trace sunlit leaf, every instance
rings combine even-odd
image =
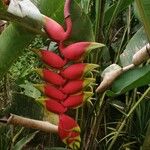
[[[126,66],[132,63],[132,59],[133,55],[148,43],[148,41],[147,37],[143,28],[140,28],[131,39],[127,45],[125,50],[124,51],[120,56],[120,59],[122,66]]]
[[[85,13],[88,14],[90,10],[89,11],[90,3],[92,1],[88,0],[81,0],[81,3],[80,1],[82,8],[83,8]],[[78,0],[78,1],[79,1],[80,0]]]
[[[121,69],[121,67],[120,66],[116,64],[113,64],[109,66],[101,73],[101,77],[103,77],[103,79],[106,74],[116,70]]]
[[[24,94],[31,97],[36,99],[40,97],[41,95],[42,94],[38,91],[40,90],[38,90],[34,87],[32,83],[28,82],[27,82],[24,84],[18,85],[24,89]]]

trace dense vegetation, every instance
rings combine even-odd
[[[150,39],[150,0],[73,0],[71,7],[71,17],[73,21],[73,28],[71,36],[65,43],[72,43],[82,41],[93,41],[104,44],[106,46],[92,51],[86,56],[85,63],[92,63],[100,66],[93,75],[96,80],[96,84],[93,89],[94,94],[91,100],[86,102],[82,107],[69,111],[68,114],[76,119],[81,129],[81,149],[84,150],[139,150],[141,149],[146,150],[150,149],[150,143],[149,139],[150,127],[149,123],[150,115],[150,86],[150,69],[148,52],[141,63],[135,65],[121,73],[117,79],[104,90],[96,92],[97,87],[105,78],[106,73],[110,72],[110,77],[114,76],[113,71],[119,68],[129,66],[133,63],[133,55],[145,46],[149,49],[148,43]],[[0,115],[2,123],[5,119],[4,117],[11,113],[30,118],[40,120],[45,120],[49,121],[51,116],[49,113],[43,113],[43,108],[35,100],[41,96],[41,92],[36,89],[33,84],[42,82],[41,78],[34,72],[34,68],[44,67],[39,58],[32,50],[41,48],[50,49],[58,54],[56,43],[49,39],[43,30],[41,30],[41,24],[30,18],[21,18],[7,12],[7,6],[0,0],[0,19],[8,21],[0,23],[0,79]],[[55,134],[47,134],[41,131],[37,132],[35,130],[17,126],[0,124],[0,150],[36,149],[65,150],[65,146]],[[64,0],[32,0],[39,9],[41,13],[54,19],[61,24],[64,25],[63,9],[64,5]],[[109,83],[109,79],[105,82]]]

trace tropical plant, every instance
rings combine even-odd
[[[0,122],[7,123],[10,113],[33,119],[50,121],[58,126],[58,117],[65,113],[75,119],[74,125],[81,129],[81,140],[80,149],[85,150],[93,150],[100,149],[104,150],[119,149],[142,149],[146,150],[150,147],[149,138],[149,118],[150,67],[149,63],[150,49],[149,43],[150,37],[150,27],[149,14],[150,2],[147,0],[87,0],[72,0],[70,11],[70,15],[66,14],[64,19],[63,12],[64,0],[44,0],[32,1],[35,5],[27,5],[31,2],[26,0],[26,10],[32,8],[37,14],[19,13],[19,15],[9,8],[10,4],[18,1],[12,0],[10,1],[0,0],[0,19],[8,22],[2,21],[2,32],[0,36],[0,76],[2,80],[0,81],[2,95],[0,116],[3,117]],[[24,128],[20,128],[13,126],[13,130],[10,126],[4,127],[2,126],[0,130],[3,136],[0,136],[0,143],[1,149],[19,149],[26,148],[65,149],[60,141],[54,134],[44,136],[45,140],[34,144],[34,136],[40,139],[41,133],[25,129],[27,132],[23,132]],[[66,101],[60,103],[53,100],[49,101],[46,98],[35,101],[43,94],[32,85],[40,82],[40,90],[46,95],[55,99],[63,99],[62,97],[67,95],[74,94],[82,89],[79,83],[83,82],[83,70],[88,78],[92,76],[96,81],[96,85],[92,88],[86,86],[86,91],[93,91],[92,98],[85,101],[83,106],[73,110],[68,108],[74,108],[83,103],[82,94],[69,97]],[[85,49],[81,49],[83,43],[88,44],[92,42],[103,43],[104,47],[99,46],[84,57],[84,61],[78,58],[83,54]],[[72,134],[76,134],[70,143],[65,139],[63,135],[60,136],[63,140],[70,148],[75,149],[71,144],[73,140],[76,144],[76,150],[79,146],[79,134],[70,130],[71,134],[66,133],[68,137]],[[57,90],[45,85],[41,87],[42,79],[34,72],[37,71],[47,83],[49,82],[53,85],[57,85]],[[53,114],[42,108],[38,101],[42,102],[45,108],[57,114]],[[47,65],[56,69],[53,70],[39,69],[34,68],[47,68]],[[46,64],[46,66],[40,61],[38,56],[34,54],[35,51]],[[25,6],[19,2],[19,8],[15,7],[16,10]],[[48,51],[42,51],[36,49],[47,49]],[[63,25],[67,26],[64,33]],[[52,91],[53,92],[46,92],[46,88]],[[43,14],[41,18],[37,17],[41,13]],[[7,147],[9,142],[12,147]],[[75,82],[69,81],[79,79]],[[55,58],[53,63],[51,58]],[[63,68],[67,63],[67,68]],[[67,86],[63,85],[67,82]],[[72,25],[70,21],[71,16]],[[69,120],[72,119],[65,117]],[[78,43],[77,45],[72,43]]]

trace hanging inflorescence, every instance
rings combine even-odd
[[[80,128],[76,121],[64,113],[66,113],[68,109],[74,109],[79,107],[86,101],[90,99],[93,94],[92,88],[86,88],[92,85],[96,80],[92,77],[85,76],[99,66],[95,64],[83,63],[84,58],[86,53],[90,50],[103,46],[102,44],[93,42],[82,42],[74,43],[70,45],[66,46],[64,45],[64,41],[68,39],[71,33],[72,27],[72,23],[70,15],[70,6],[71,0],[66,0],[64,8],[64,15],[66,26],[66,32],[62,26],[52,19],[44,15],[44,28],[49,37],[54,41],[57,42],[60,55],[57,54],[51,51],[40,49],[42,50],[34,50],[39,56],[42,61],[49,67],[42,69],[41,68],[35,69],[36,71],[42,78],[45,82],[42,84],[36,84],[35,87],[39,89],[46,97],[42,98],[38,100],[43,105],[45,109],[51,112],[55,113],[59,115],[58,131],[59,135],[63,142],[67,144],[68,147],[75,150],[79,148],[81,139],[80,138]]]

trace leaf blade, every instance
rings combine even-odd
[[[132,70],[130,70],[120,76],[113,84],[111,89],[107,94],[111,96],[119,95],[124,93],[135,88],[150,84],[150,65],[145,66],[140,68],[136,68]]]
[[[24,146],[33,139],[38,132],[38,131],[35,132],[30,134],[23,138],[18,142],[16,144],[13,149],[14,150],[21,150],[23,147]]]
[[[35,36],[35,34],[31,33],[19,26],[12,24],[11,24],[7,27],[8,28],[4,30],[0,36],[0,78],[4,77],[3,76],[8,70],[11,66],[14,61],[20,56],[24,48],[26,48],[34,38]]]

